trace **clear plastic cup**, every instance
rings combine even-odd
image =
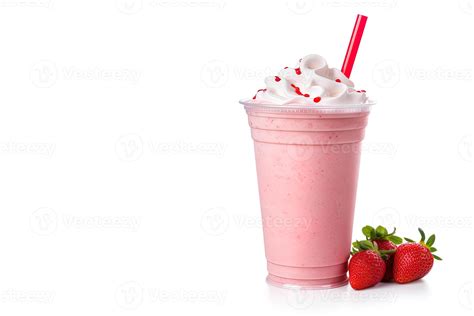
[[[254,145],[268,275],[267,280],[270,284],[282,287],[321,288],[331,288],[347,284],[347,263],[350,252],[359,168],[361,146],[371,107],[374,103],[355,105],[317,107],[300,105],[287,106],[256,104],[246,101],[240,101],[245,105]]]

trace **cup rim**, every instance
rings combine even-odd
[[[242,99],[238,102],[243,105],[246,110],[255,110],[263,112],[277,112],[286,113],[290,112],[297,113],[347,113],[370,112],[372,106],[377,103],[373,100],[368,100],[366,103],[360,104],[327,105],[316,106],[312,105],[311,106],[299,104],[288,104],[282,105],[262,103],[254,103],[249,99]]]

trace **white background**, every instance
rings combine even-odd
[[[472,310],[472,251],[468,248],[472,232],[473,190],[472,1],[407,1],[385,0],[345,1],[247,1],[213,0],[202,2],[179,0],[36,1],[0,0],[1,57],[0,62],[0,252],[0,315],[65,315],[104,314],[114,315],[253,314],[365,314],[377,311],[397,316],[402,308],[426,313],[434,311],[462,315]],[[370,290],[355,292],[349,286],[329,291],[292,292],[269,287],[264,281],[266,274],[252,143],[244,111],[237,102],[262,87],[264,77],[294,63],[309,52],[324,55],[332,68],[341,66],[357,12],[369,15],[368,23],[351,78],[378,103],[371,114],[362,159],[353,238],[360,237],[359,228],[366,224],[397,226],[402,236],[417,237],[417,226],[437,235],[436,247],[443,258],[425,279],[408,285],[382,284]]]

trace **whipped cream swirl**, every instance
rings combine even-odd
[[[256,104],[287,105],[333,106],[364,104],[369,102],[364,90],[356,90],[352,81],[347,78],[340,70],[333,68],[329,68],[324,58],[315,54],[311,54],[301,59],[296,69],[286,67],[279,72],[277,76],[270,76],[265,79],[266,88],[258,90],[257,94],[248,102]]]

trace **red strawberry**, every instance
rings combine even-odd
[[[353,243],[353,255],[349,263],[349,279],[351,287],[356,290],[359,290],[371,287],[375,285],[381,281],[386,271],[386,265],[376,245],[368,240],[359,242],[357,241]]]
[[[375,229],[368,225],[362,228],[362,233],[366,236],[367,240],[375,242],[380,250],[393,251],[397,249],[397,244],[401,244],[403,241],[401,237],[395,236],[396,228],[394,228],[393,232],[389,233],[385,227],[379,225]],[[383,281],[393,281],[393,260],[394,256],[393,253],[386,252],[386,256],[384,258],[386,265],[386,271],[384,276]]]
[[[394,254],[387,254],[387,256],[385,260],[384,258],[386,265],[386,271],[382,281],[388,282],[393,280],[393,270]],[[397,245],[391,241],[387,240],[379,239],[375,241],[377,244],[379,249],[384,250],[397,250]]]
[[[418,228],[421,235],[421,239],[419,243],[415,243],[412,239],[404,238],[410,242],[399,246],[395,254],[393,266],[393,276],[395,281],[402,284],[414,281],[422,278],[429,273],[433,265],[434,259],[441,260],[438,256],[431,254],[437,250],[432,246],[435,240],[435,235],[431,235],[425,244],[425,235],[422,229]]]

